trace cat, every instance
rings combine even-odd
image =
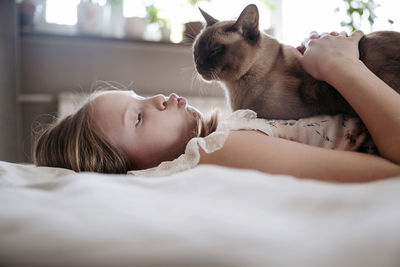
[[[242,12],[236,21],[219,21],[200,9],[207,24],[195,39],[192,47],[195,65],[198,72],[205,81],[219,81],[227,90],[227,96],[232,110],[243,109],[253,109],[261,118],[270,119],[296,119],[323,114],[333,115],[340,113],[356,116],[355,112],[348,103],[335,89],[325,82],[316,80],[305,71],[298,60],[300,53],[296,48],[280,43],[274,38],[260,31],[258,27],[259,16],[257,7],[251,3]],[[379,31],[364,36],[359,43],[360,58],[368,68],[399,93],[400,91],[400,33],[392,31]]]

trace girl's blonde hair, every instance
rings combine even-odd
[[[57,122],[54,123],[42,131],[36,139],[33,148],[33,163],[38,166],[43,166],[67,168],[77,172],[87,171],[105,173],[125,173],[128,171],[137,169],[134,163],[130,162],[124,153],[109,142],[107,140],[104,135],[97,131],[93,121],[90,115],[90,103],[87,103],[74,113]],[[208,135],[216,130],[219,120],[219,111],[215,111],[200,119],[198,135],[196,136],[203,137]]]

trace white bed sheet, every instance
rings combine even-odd
[[[0,266],[336,266],[400,266],[400,177],[364,184],[336,184],[297,179],[289,176],[271,175],[249,170],[241,170],[205,165],[172,176],[151,178],[74,172],[55,168],[40,168],[28,165],[14,164],[0,161]]]

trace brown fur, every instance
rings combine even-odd
[[[221,82],[227,90],[227,94],[232,109],[251,109],[257,112],[259,117],[270,119],[295,119],[322,114],[332,114],[343,113],[356,115],[354,111],[341,95],[327,83],[316,80],[306,73],[299,62],[300,53],[294,47],[282,44],[272,37],[261,32],[258,28],[258,11],[256,5],[248,5],[236,21],[224,21],[220,22],[201,10],[208,24],[197,37],[193,45],[193,51],[196,68],[199,73],[207,81],[215,80]],[[366,66],[395,90],[400,93],[400,33],[391,31],[382,31],[369,34],[361,39],[359,44],[360,58]]]

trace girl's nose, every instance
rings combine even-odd
[[[156,95],[152,97],[151,96],[151,101],[155,104],[156,108],[160,110],[164,110],[166,107],[166,97],[164,95],[160,94],[159,94],[157,95]]]

